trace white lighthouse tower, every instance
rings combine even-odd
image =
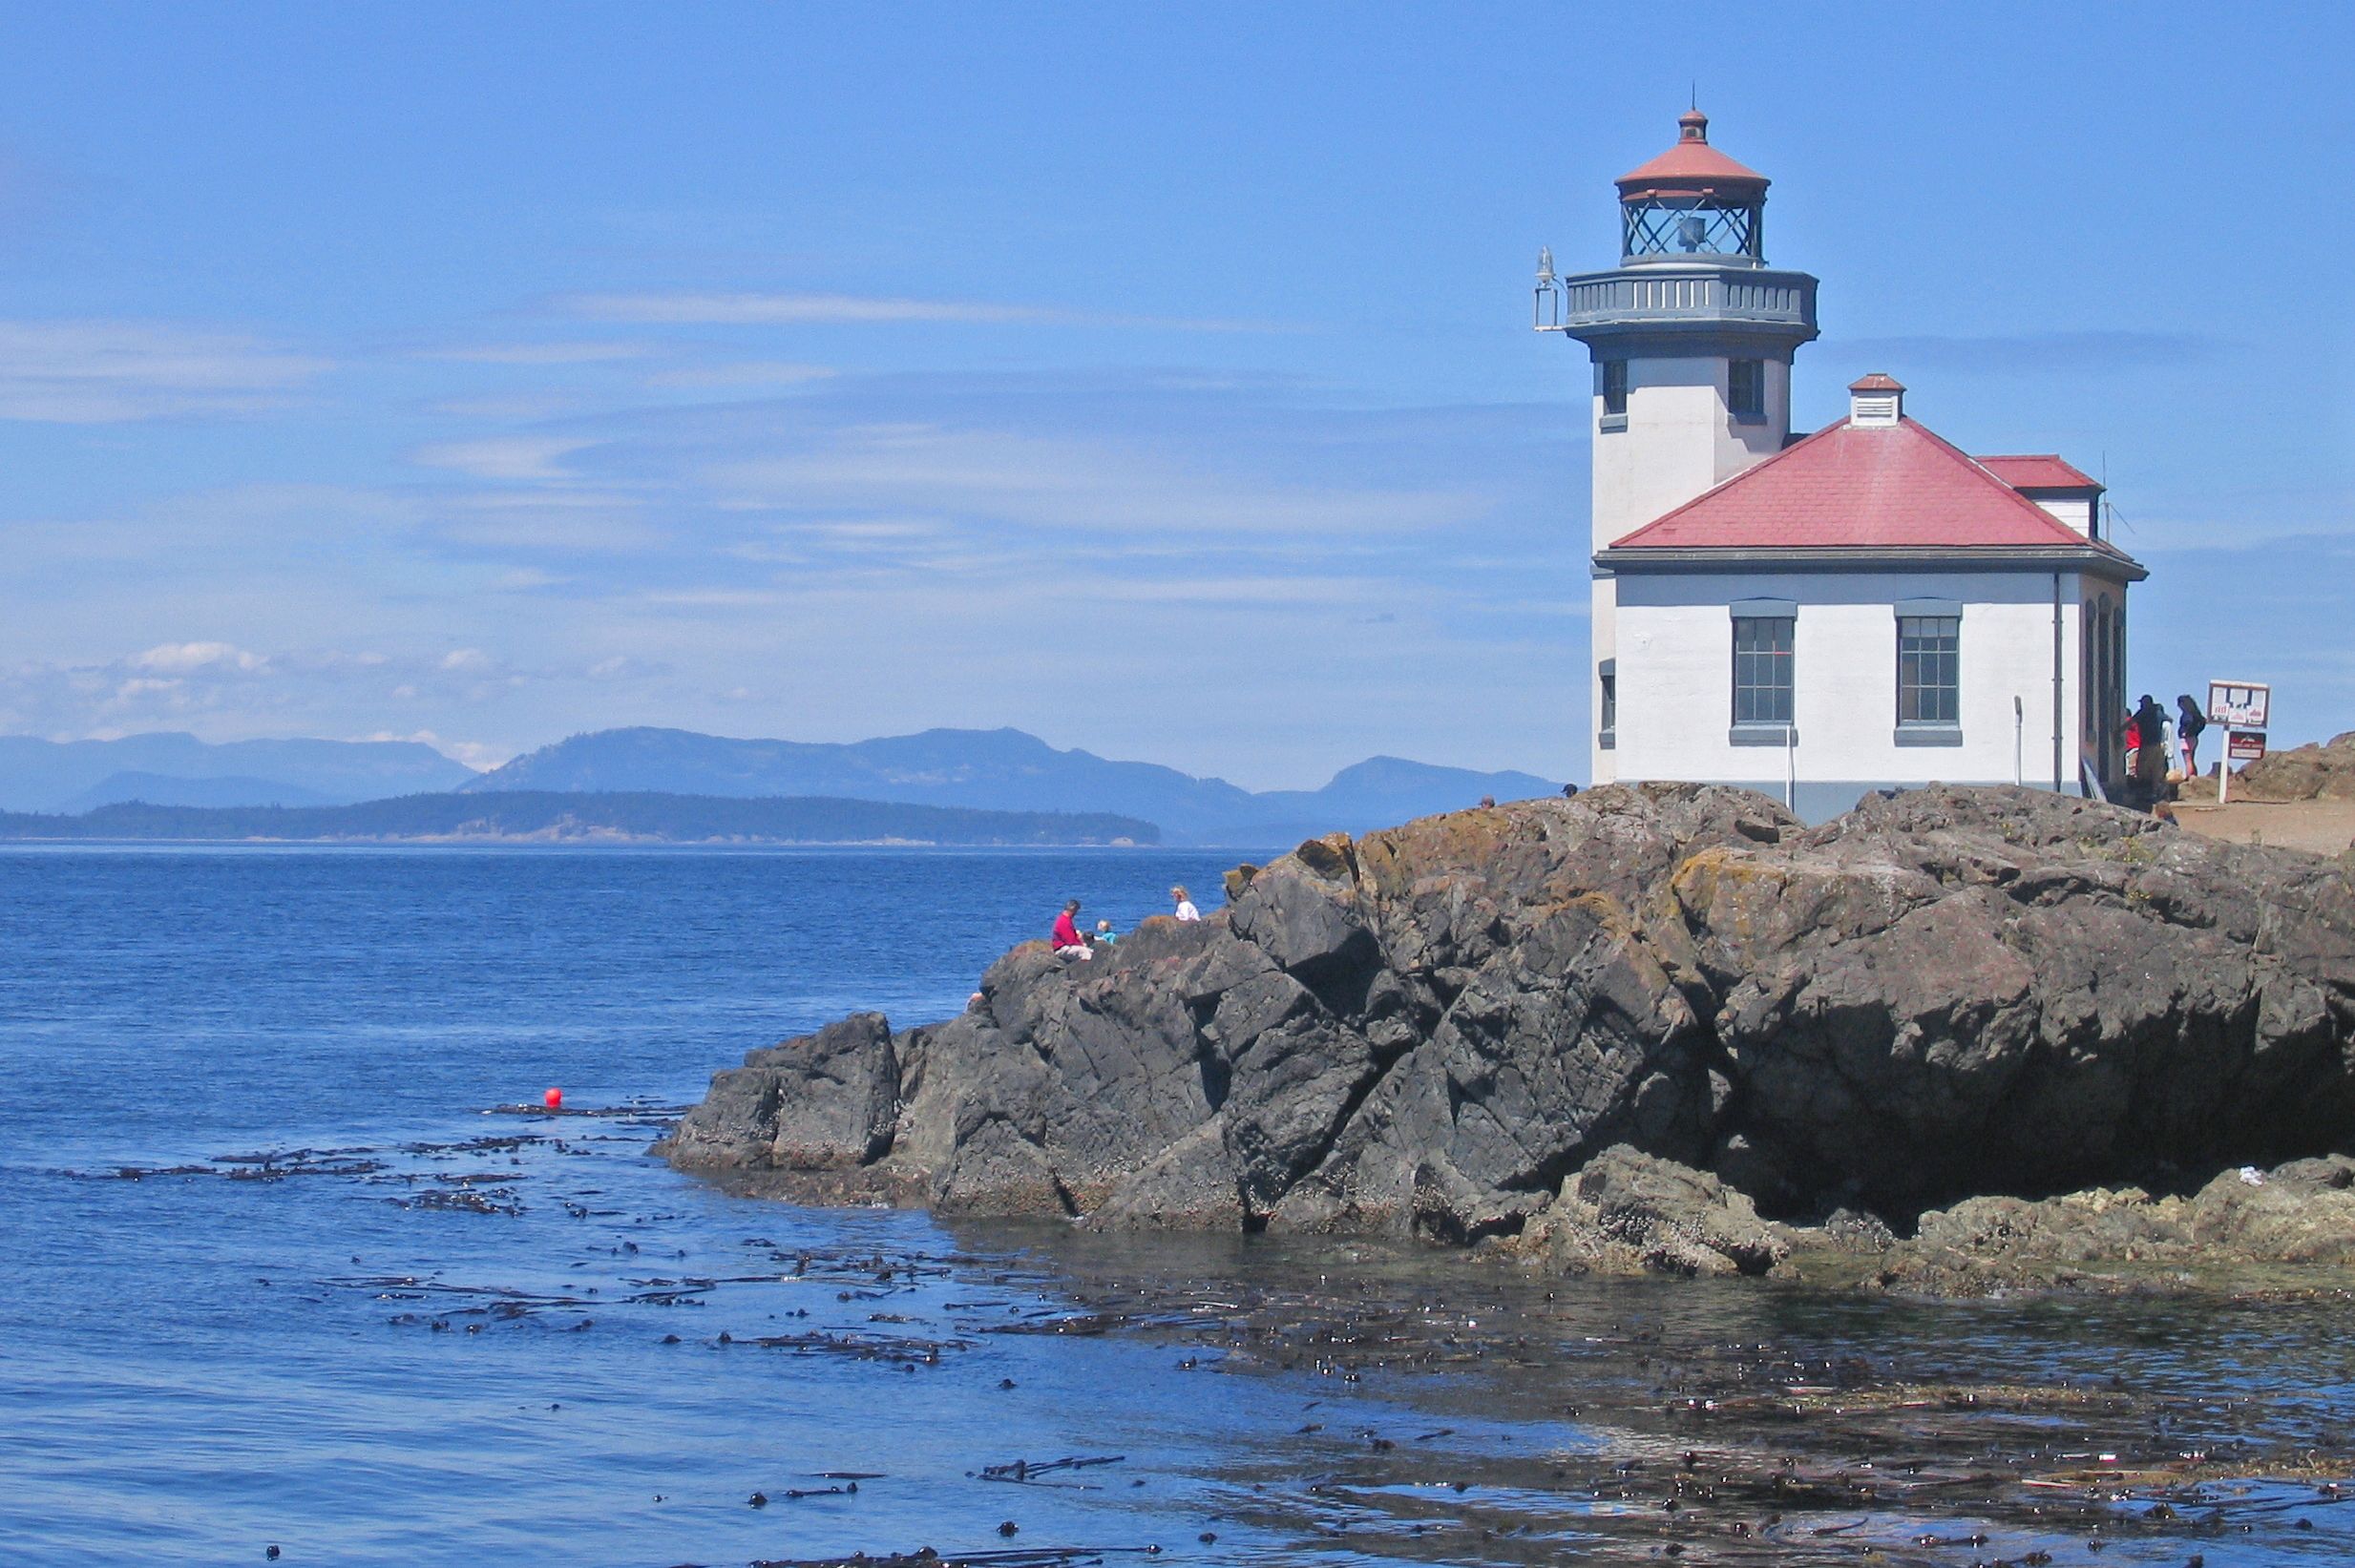
[[[1617,268],[1554,279],[1548,256],[1540,265],[1537,325],[1583,342],[1592,358],[1592,548],[1598,554],[1632,531],[1782,449],[1790,438],[1790,366],[1796,348],[1817,337],[1815,277],[1767,267],[1762,243],[1762,214],[1769,180],[1709,145],[1707,116],[1695,109],[1679,117],[1679,137],[1670,149],[1618,179],[1623,252]],[[1592,779],[1613,780],[1617,690],[1616,583],[1600,569],[1592,582]]]

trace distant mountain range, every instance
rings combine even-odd
[[[1318,790],[1258,792],[1149,763],[1112,762],[1082,750],[1059,750],[1021,730],[929,730],[919,734],[843,744],[728,739],[663,728],[624,728],[577,736],[516,759],[462,785],[465,790],[666,790],[734,796],[813,795],[1001,810],[1106,810],[1156,823],[1169,844],[1268,847],[1339,829],[1358,832],[1476,803],[1483,796],[1509,799],[1554,793],[1560,785],[1521,772],[1484,773],[1378,757],[1344,769]]]
[[[306,739],[248,741],[213,744],[181,733],[155,733],[114,740],[58,742],[32,737],[0,736],[0,811],[78,811],[117,801],[145,799],[157,804],[234,805],[347,803],[415,792],[452,789],[476,777],[473,770],[417,742],[341,742]]]
[[[1005,812],[840,799],[717,797],[641,792],[583,794],[516,791],[486,796],[442,792],[328,806],[194,806],[118,802],[77,816],[0,812],[0,840],[208,841],[616,842],[1007,846],[1151,845],[1160,838],[1153,824],[1108,813]]]
[[[659,795],[683,797],[860,801],[971,811],[1104,814],[1156,826],[1165,844],[1269,847],[1338,829],[1360,832],[1479,802],[1553,793],[1558,784],[1520,772],[1486,773],[1380,757],[1343,769],[1319,790],[1256,792],[1157,764],[1110,761],[1083,750],[1060,750],[1022,731],[941,729],[844,744],[719,738],[682,730],[641,727],[577,735],[480,775],[421,743],[401,742],[252,741],[212,745],[181,733],[70,742],[0,736],[0,810],[76,816],[128,802],[176,808],[323,807],[442,792]]]

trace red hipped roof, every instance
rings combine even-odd
[[[1982,455],[1975,460],[2008,485],[2019,490],[2100,490],[2101,484],[2057,455],[2048,454]]]
[[[1859,427],[1846,420],[1829,426],[1618,540],[1611,549],[1903,549],[1947,547],[2088,547],[2090,542],[2012,488],[2011,484],[1909,417],[1893,426]],[[2090,547],[2116,554],[2104,544]]]

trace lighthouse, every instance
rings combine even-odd
[[[1669,150],[1616,179],[1621,252],[1616,268],[1558,278],[1542,252],[1534,325],[1585,345],[1591,362],[1591,778],[1729,784],[1776,795],[1811,821],[1849,809],[1863,793],[1933,782],[2029,784],[2110,796],[2122,792],[2126,593],[2148,574],[2105,535],[2102,484],[2053,452],[1974,456],[1914,418],[1903,383],[1877,368],[1850,384],[1849,416],[1799,438],[1789,428],[1792,360],[1818,333],[1814,276],[1768,266],[1763,241],[1767,178],[1713,147],[1706,116],[1691,110]]]
[[[1708,139],[1709,117],[1694,108],[1679,117],[1677,140],[1666,151],[1617,179],[1622,258],[1614,269],[1553,279],[1549,262],[1540,265],[1540,325],[1585,344],[1592,361],[1592,549],[1600,553],[1620,537],[1782,449],[1790,436],[1790,374],[1795,350],[1818,336],[1815,277],[1768,267],[1762,240],[1768,178],[1718,151]],[[1592,779],[1613,780],[1617,697],[1615,584],[1607,575],[1592,581]]]

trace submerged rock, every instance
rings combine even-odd
[[[947,1212],[1075,1215],[1103,1225],[1415,1231],[1459,1242],[1519,1235],[1530,1255],[1589,1261],[1656,1256],[1682,1272],[1757,1271],[1792,1238],[1756,1217],[1853,1211],[1836,1244],[1871,1250],[1879,1223],[1986,1193],[2029,1195],[2324,1153],[2355,1130],[2355,893],[2344,869],[2316,856],[2203,840],[2113,807],[2026,789],[1933,787],[1878,799],[1813,831],[1757,794],[1712,785],[1618,785],[1426,819],[1358,840],[1335,834],[1231,880],[1229,909],[1194,925],[1156,919],[1086,963],[1025,943],[994,964],[960,1017],[895,1034],[866,1014],[724,1071],[663,1148],[673,1162],[788,1195],[924,1202]]]

